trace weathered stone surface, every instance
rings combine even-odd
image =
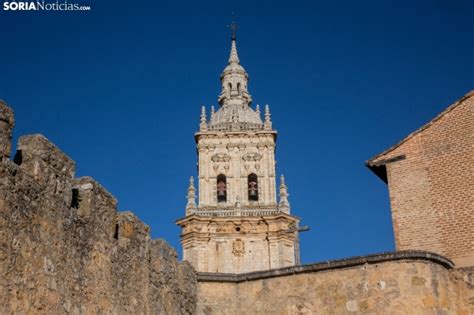
[[[267,271],[244,274],[198,274],[198,314],[355,314],[474,314],[474,305],[472,298],[472,281],[469,285],[468,274],[452,268],[452,262],[435,254],[415,252],[376,255],[310,265],[291,267]]]
[[[14,117],[12,109],[5,103],[0,99],[0,160],[8,160],[11,154],[11,148],[12,130],[14,126]]]
[[[0,314],[190,314],[195,312],[196,302],[196,278],[193,268],[187,263],[178,262],[176,252],[163,241],[150,239],[149,228],[130,212],[117,213],[117,200],[91,177],[74,179],[74,162],[40,134],[20,138],[18,146],[19,154],[15,160],[16,164],[6,159],[0,163]]]

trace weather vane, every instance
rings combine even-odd
[[[232,40],[236,40],[236,31],[238,27],[238,26],[235,20],[235,16],[233,12],[232,13],[232,23],[229,25],[227,26],[231,29],[232,33]]]

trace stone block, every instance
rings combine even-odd
[[[39,134],[34,135],[22,136],[19,140],[17,146],[17,152],[14,159],[23,171],[31,176],[41,184],[48,187],[48,192],[56,194],[61,193],[66,187],[65,182],[69,182],[73,179],[75,172],[75,162],[71,159],[44,136]]]

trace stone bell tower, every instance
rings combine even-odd
[[[183,250],[183,259],[187,260],[200,272],[229,273],[242,273],[260,270],[265,270],[299,264],[298,218],[290,214],[287,189],[283,176],[280,180],[278,203],[275,170],[275,144],[277,133],[272,127],[269,106],[265,106],[264,120],[262,121],[259,105],[253,110],[251,106],[252,98],[248,91],[249,76],[239,61],[234,31],[228,64],[221,75],[222,91],[218,98],[219,108],[216,112],[212,106],[208,121],[204,105],[201,113],[199,130],[195,135],[198,154],[198,182],[199,186],[198,205],[195,201],[196,193],[193,176],[189,184],[185,217],[176,222],[182,229],[181,239]]]

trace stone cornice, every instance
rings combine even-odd
[[[363,256],[351,257],[346,259],[336,260],[332,260],[318,263],[303,265],[274,269],[270,270],[239,274],[210,273],[198,272],[198,282],[219,282],[238,283],[263,279],[287,276],[299,274],[309,273],[358,267],[367,264],[375,264],[399,261],[417,261],[437,264],[449,269],[454,268],[454,263],[450,260],[440,255],[434,253],[422,251],[401,251],[397,252],[390,252]]]
[[[194,220],[199,221],[225,221],[240,220],[238,221],[245,220],[258,220],[262,219],[267,220],[288,219],[295,220],[300,220],[299,217],[282,212],[273,215],[263,216],[230,216],[226,217],[212,216],[204,216],[193,214],[183,217],[175,221],[176,225],[180,225],[185,222]]]
[[[204,132],[202,131],[194,133],[196,144],[200,138],[212,137],[216,137],[220,138],[232,136],[253,136],[266,135],[270,135],[274,137],[274,141],[276,141],[278,132],[275,130],[248,130],[244,131],[206,131]]]

